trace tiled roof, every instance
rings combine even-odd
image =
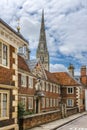
[[[46,70],[45,71],[47,78],[47,80],[54,83],[59,84],[59,82],[54,74]]]
[[[60,84],[66,86],[79,86],[81,84],[77,82],[79,81],[77,81],[70,75],[66,72],[56,72],[52,74],[55,76],[56,76],[57,79]]]
[[[30,72],[29,68],[24,58],[19,55],[18,56],[18,68],[28,72]]]

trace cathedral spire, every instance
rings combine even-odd
[[[44,10],[42,10],[42,15],[41,24],[40,33],[39,44],[38,45],[36,57],[40,59],[42,63],[43,65],[44,63],[44,67],[48,69],[46,70],[49,70],[49,53],[47,49],[46,35],[45,30],[44,16]]]
[[[46,51],[47,51],[47,47],[46,38],[45,29],[44,16],[44,8],[42,11],[42,16],[41,25],[40,34],[39,43],[38,47],[39,49],[43,47],[42,46],[44,47],[42,48]],[[43,44],[43,45],[42,45],[42,44]]]

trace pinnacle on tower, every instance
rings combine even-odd
[[[49,53],[47,49],[47,45],[46,38],[45,29],[44,16],[44,10],[42,10],[42,15],[41,24],[40,33],[39,44],[38,45],[36,57],[39,58],[46,69],[49,70]]]

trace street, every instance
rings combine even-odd
[[[57,130],[87,130],[87,115],[85,115],[69,123],[68,124],[56,129]]]

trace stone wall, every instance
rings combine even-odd
[[[76,107],[72,108],[68,108],[67,111],[67,116],[70,116],[74,114],[78,113],[78,108]]]
[[[20,124],[19,122],[20,126],[20,130],[26,130],[33,127],[43,124],[49,122],[63,118],[62,117],[62,115],[60,110],[55,110],[57,111],[53,111],[37,114],[25,116],[20,119]],[[76,107],[72,108],[67,109],[67,116],[68,116],[78,113],[78,108]]]
[[[53,121],[54,120],[61,119],[61,112],[59,110],[48,112],[37,114],[25,116],[24,117],[20,119],[20,130],[27,130],[29,128],[33,128],[31,127],[37,126],[41,124],[42,124]]]

